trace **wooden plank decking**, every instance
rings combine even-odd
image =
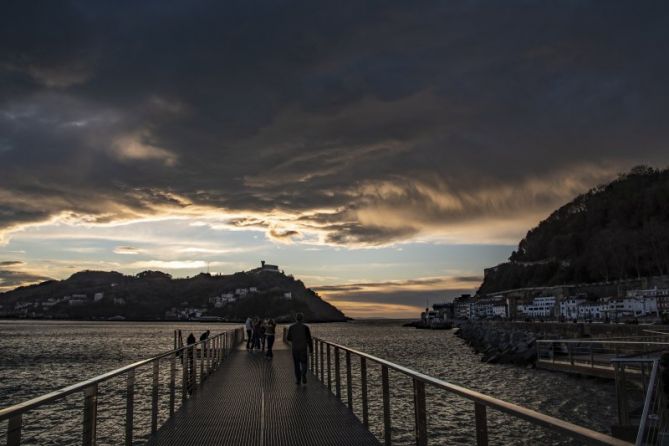
[[[241,350],[234,351],[207,380],[194,396],[169,420],[157,432],[149,441],[148,445],[265,445],[269,446],[332,445],[380,445],[378,441],[360,422],[350,410],[309,373],[307,385],[295,385],[291,352],[283,348],[279,340],[273,361],[267,360],[262,353],[251,353]]]

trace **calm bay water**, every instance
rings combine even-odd
[[[606,433],[615,418],[615,390],[611,382],[504,365],[483,364],[464,342],[448,331],[427,331],[401,327],[397,321],[359,321],[345,324],[312,324],[314,335],[370,353],[427,374]],[[0,321],[0,406],[5,407],[173,348],[173,329],[180,328],[187,334],[192,330],[197,335],[208,328],[214,333],[229,328],[222,324],[75,322]],[[432,444],[475,444],[473,404],[456,396],[427,387],[428,421]],[[77,393],[58,404],[32,412],[24,418],[26,444],[73,444],[80,440],[82,397]],[[490,444],[577,444],[562,439],[545,430],[496,412],[488,411]],[[99,402],[99,444],[120,444],[123,433],[125,378],[118,378],[101,387]],[[398,373],[391,372],[393,438],[397,444],[411,444],[413,440],[413,406],[411,381]],[[150,368],[137,376],[136,438],[139,444],[147,432],[150,408]],[[381,434],[380,370],[369,364],[371,428],[377,435]],[[167,377],[161,374],[161,395],[167,395]],[[161,421],[167,416],[167,401],[161,398]],[[355,357],[352,362],[354,375],[359,371]],[[356,396],[359,392],[356,381],[353,392]],[[0,432],[6,432],[6,424],[0,426]]]

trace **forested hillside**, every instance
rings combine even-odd
[[[557,210],[528,233],[510,257],[510,262],[488,270],[479,293],[488,293],[501,290],[532,286],[595,282],[669,274],[669,170],[659,170],[647,167],[637,167],[606,185],[596,187]]]

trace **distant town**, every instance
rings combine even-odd
[[[214,275],[203,273],[191,278],[174,279],[168,274],[158,271],[145,271],[130,277],[116,272],[86,271],[78,273],[63,281],[50,281],[5,293],[0,300],[0,317],[28,319],[76,319],[99,320],[228,321],[242,320],[250,314],[271,315],[278,318],[290,318],[295,311],[305,312],[313,320],[345,320],[344,315],[335,308],[324,302],[313,292],[305,288],[302,282],[280,270],[278,266],[262,261],[259,267],[230,275]]]
[[[453,320],[513,320],[536,321],[589,322],[623,322],[632,323],[666,321],[669,317],[669,279],[665,276],[651,278],[614,282],[515,289],[482,296],[466,294],[454,298],[452,302],[436,303],[421,314],[421,319],[427,326]]]

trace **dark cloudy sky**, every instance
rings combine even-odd
[[[185,276],[207,268],[225,273],[253,267],[262,257],[297,275],[353,315],[411,315],[429,297],[435,299],[476,288],[483,267],[505,260],[520,237],[554,208],[641,162],[663,168],[669,163],[669,4],[662,1],[351,1],[58,1],[4,1],[0,24],[0,289],[49,277],[62,278],[83,267],[133,272],[152,267]]]

